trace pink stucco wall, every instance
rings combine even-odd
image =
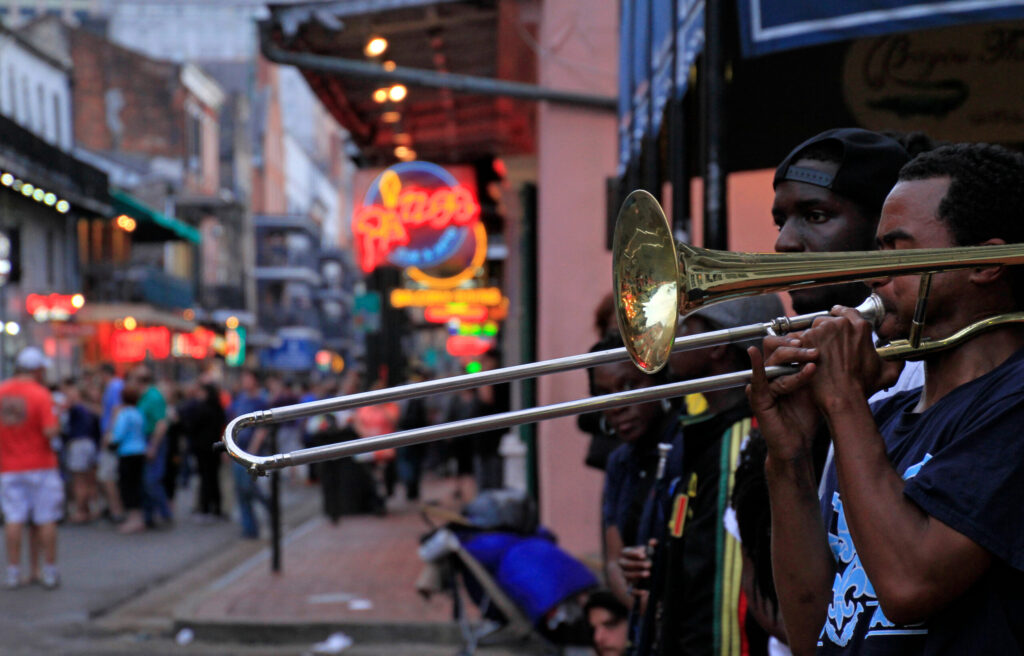
[[[538,356],[544,359],[585,352],[594,341],[593,312],[600,299],[611,290],[611,256],[605,249],[605,179],[615,174],[616,114],[541,103],[539,114],[538,149],[538,235],[539,249]],[[546,0],[543,5],[539,83],[547,87],[615,97],[617,81],[617,3],[586,0]],[[539,423],[538,473],[542,521],[555,531],[564,547],[579,555],[599,555],[599,509],[602,473],[582,464],[589,439],[577,429],[574,418]],[[586,373],[578,371],[538,380],[538,402],[547,404],[586,396]]]

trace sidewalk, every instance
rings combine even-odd
[[[417,553],[419,538],[429,530],[416,505],[403,501],[400,488],[386,516],[346,516],[335,526],[318,514],[285,531],[281,574],[270,572],[270,547],[264,542],[256,551],[244,543],[227,553],[221,554],[151,594],[103,619],[106,629],[123,630],[149,622],[151,629],[176,633],[185,627],[192,631],[197,641],[212,641],[309,644],[340,630],[354,639],[356,644],[417,642],[456,645],[461,639],[457,625],[452,620],[452,601],[446,594],[425,600],[414,589],[422,564]],[[454,508],[449,482],[429,479],[424,485],[424,501],[439,501],[445,507]],[[306,517],[319,510],[307,507]]]

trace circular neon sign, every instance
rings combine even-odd
[[[459,182],[449,171],[432,163],[417,161],[394,165],[383,171],[373,182],[365,195],[363,205],[355,214],[352,226],[359,265],[367,273],[381,265],[388,264],[405,268],[411,277],[421,283],[437,287],[453,287],[473,277],[486,256],[486,232],[479,220],[480,208],[471,191]]]

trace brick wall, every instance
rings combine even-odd
[[[114,44],[98,36],[82,30],[71,30],[71,47],[73,62],[75,121],[74,130],[80,144],[90,150],[128,152],[151,156],[183,158],[186,153],[184,106],[186,92],[179,80],[179,67],[174,63],[157,61]]]

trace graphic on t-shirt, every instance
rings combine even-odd
[[[837,561],[838,570],[833,583],[833,598],[830,604],[821,639],[827,636],[829,641],[839,646],[846,646],[853,636],[861,616],[866,610],[873,609],[866,633],[866,639],[876,635],[913,635],[927,633],[927,629],[919,625],[899,626],[887,619],[878,603],[874,589],[861,563],[849,531],[839,493],[833,492],[832,503],[836,519],[836,532],[828,535],[829,545]],[[904,480],[914,477],[932,456],[928,453],[920,462],[908,468],[903,475]]]
[[[19,396],[9,396],[0,400],[0,424],[7,426],[19,426],[24,423],[27,417],[27,407],[25,399]]]

